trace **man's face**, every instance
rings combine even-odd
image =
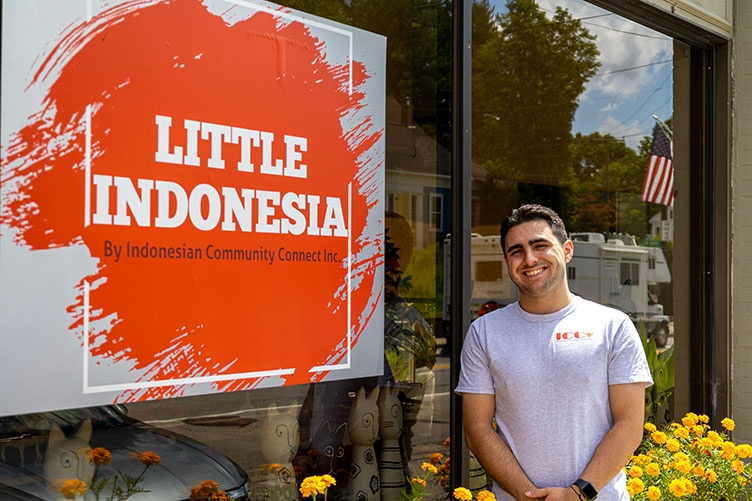
[[[538,299],[542,299],[568,289],[564,288],[566,273],[566,264],[572,259],[573,245],[571,241],[561,244],[555,236],[549,224],[541,219],[520,224],[510,229],[506,236],[505,243],[505,258],[511,279],[518,287],[522,296]]]

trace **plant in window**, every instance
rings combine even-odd
[[[336,484],[336,480],[330,475],[327,474],[319,476],[316,475],[307,477],[302,481],[299,489],[304,499],[309,497],[315,500],[318,495],[323,495],[325,501],[327,498],[327,492],[330,487]]]
[[[111,451],[101,446],[90,450],[88,454],[90,463],[95,466],[95,473],[90,488],[95,500],[105,499],[109,501],[123,501],[137,494],[149,492],[141,484],[148,469],[161,463],[161,458],[157,453],[150,451],[139,453],[133,453],[132,459],[139,461],[143,467],[138,475],[130,475],[119,470],[112,476],[106,476],[101,474],[100,468],[110,463],[112,459]],[[109,494],[105,496],[104,492],[109,487]]]
[[[738,445],[729,440],[728,433],[734,429],[735,423],[728,417],[721,422],[726,431],[716,432],[710,428],[708,416],[689,413],[682,418],[681,423],[673,422],[660,428],[649,422],[645,424],[645,436],[640,446],[625,468],[628,478],[627,488],[633,500],[647,500],[691,498],[708,501],[746,499],[752,494],[752,485],[748,482],[752,476],[752,466],[742,461],[752,456],[752,446],[745,444]]]
[[[201,485],[192,488],[189,501],[231,501],[225,491],[220,490],[218,483],[212,480],[204,480]]]

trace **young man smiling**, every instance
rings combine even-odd
[[[511,500],[583,501],[597,498],[601,501],[629,501],[623,469],[641,440],[644,415],[644,390],[652,381],[640,339],[630,319],[623,313],[576,296],[570,292],[566,277],[566,266],[575,251],[561,219],[552,209],[537,205],[523,205],[511,213],[501,224],[501,244],[510,277],[520,290],[520,301],[480,317],[470,327],[462,351],[460,381],[455,391],[463,395],[463,417],[467,444],[494,480],[494,491],[498,499]]]

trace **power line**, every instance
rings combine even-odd
[[[601,73],[596,74],[593,78],[594,78],[611,74],[623,72],[652,66],[662,64],[668,63],[674,61],[671,59],[668,60],[660,61],[646,64],[642,65],[619,69]]]

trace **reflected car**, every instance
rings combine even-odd
[[[118,405],[96,407],[0,417],[0,500],[48,500],[63,499],[62,490],[75,488],[77,484],[65,481],[83,480],[87,485],[83,499],[94,499],[94,491],[99,488],[99,499],[109,499],[114,484],[123,489],[130,488],[133,495],[129,499],[189,500],[192,488],[211,480],[233,500],[250,500],[250,484],[246,472],[229,458],[214,448],[185,436],[128,417],[125,407]],[[102,453],[98,467],[91,463],[91,449]]]

